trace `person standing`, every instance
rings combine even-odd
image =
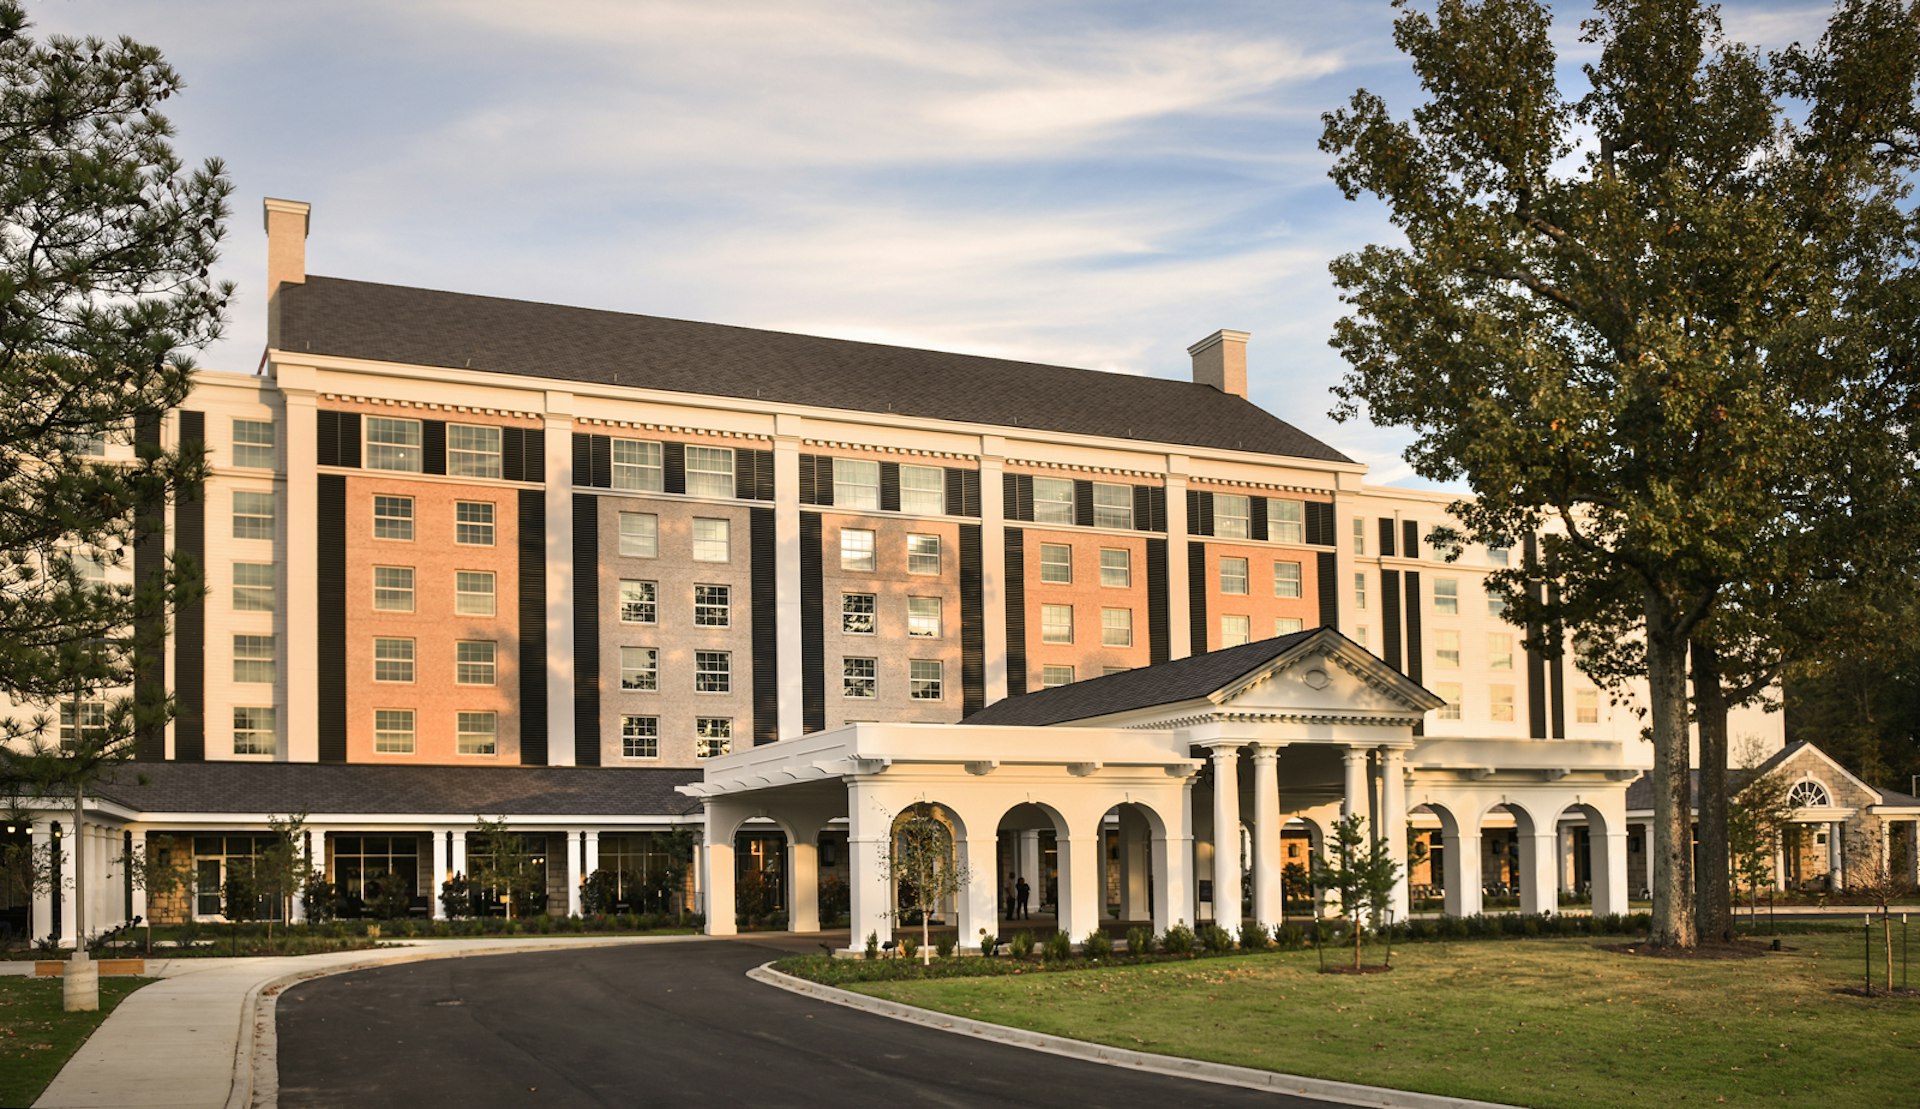
[[[1030,919],[1030,904],[1031,886],[1023,876],[1017,882],[1016,888],[1017,896],[1017,918],[1024,919]]]
[[[1013,919],[1017,918],[1018,908],[1015,873],[1010,872],[1007,876],[1005,891],[1006,919]]]

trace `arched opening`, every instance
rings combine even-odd
[[[1462,838],[1459,820],[1445,804],[1428,801],[1415,806],[1409,813],[1410,839],[1426,847],[1424,857],[1410,862],[1408,879],[1410,907],[1413,912],[1441,911],[1451,916],[1473,915],[1481,910],[1481,891],[1479,877],[1477,844]],[[1415,860],[1418,853],[1410,849],[1409,859]]]
[[[1589,804],[1577,803],[1567,806],[1556,818],[1554,829],[1558,894],[1555,906],[1557,910],[1586,909],[1597,915],[1625,913],[1625,836],[1609,825],[1603,813]]]
[[[1047,932],[1058,924],[1059,899],[1063,876],[1060,843],[1068,835],[1065,819],[1054,808],[1033,801],[1012,806],[1001,818],[996,829],[996,869],[993,877],[1003,926],[1001,935],[1022,927]]]
[[[1168,829],[1159,814],[1144,804],[1125,802],[1109,808],[1100,821],[1100,891],[1103,928],[1113,935],[1123,935],[1128,927],[1143,926],[1160,930],[1158,924],[1168,903],[1166,846]]]
[[[1481,846],[1481,880],[1483,911],[1517,909],[1524,913],[1549,913],[1557,908],[1558,885],[1553,824],[1540,822],[1522,804],[1503,802],[1491,806],[1479,819]]]
[[[1322,916],[1319,892],[1313,881],[1313,861],[1322,857],[1324,846],[1324,831],[1319,823],[1310,817],[1295,815],[1286,820],[1282,829],[1282,879],[1284,903],[1288,912]]]
[[[950,806],[925,800],[912,804],[894,816],[890,831],[889,874],[895,925],[930,938],[933,931],[953,931],[965,891],[959,877],[964,863],[960,850],[966,836],[964,823]]]
[[[744,931],[783,930],[788,927],[787,874],[788,832],[781,826],[762,817],[743,824],[734,834],[734,893],[736,926]]]

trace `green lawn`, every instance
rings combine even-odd
[[[34,1103],[70,1057],[119,1002],[134,991],[156,980],[151,978],[109,977],[100,978],[100,1008],[98,1012],[69,1014],[63,1011],[62,979],[0,976],[0,1105],[25,1106]]]
[[[862,992],[975,1018],[1124,1047],[1353,1082],[1528,1105],[1577,1107],[1705,1104],[1846,1107],[1914,1106],[1920,1062],[1920,1001],[1838,995],[1834,988],[1860,982],[1862,943],[1858,933],[1785,936],[1793,950],[1746,961],[1684,961],[1629,957],[1597,949],[1594,939],[1423,943],[1396,950],[1391,974],[1321,976],[1313,951],[1003,977],[869,983]]]

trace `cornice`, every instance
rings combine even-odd
[[[494,407],[452,404],[329,392],[318,392],[317,397],[322,400],[363,404],[371,406],[443,412],[536,420],[544,419],[544,413]]]

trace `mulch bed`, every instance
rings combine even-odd
[[[1920,999],[1920,989],[1905,987],[1896,987],[1890,991],[1876,984],[1870,992],[1859,986],[1839,987],[1833,992],[1858,997],[1889,998],[1907,1000]]]
[[[1683,960],[1705,960],[1709,961],[1749,959],[1762,957],[1776,952],[1794,950],[1774,943],[1754,940],[1737,940],[1731,943],[1703,943],[1691,948],[1655,946],[1643,941],[1633,943],[1596,945],[1598,949],[1626,955]]]
[[[1356,968],[1350,965],[1332,966],[1323,968],[1321,973],[1334,974],[1368,974],[1389,972],[1394,968],[1384,965],[1364,965]]]

